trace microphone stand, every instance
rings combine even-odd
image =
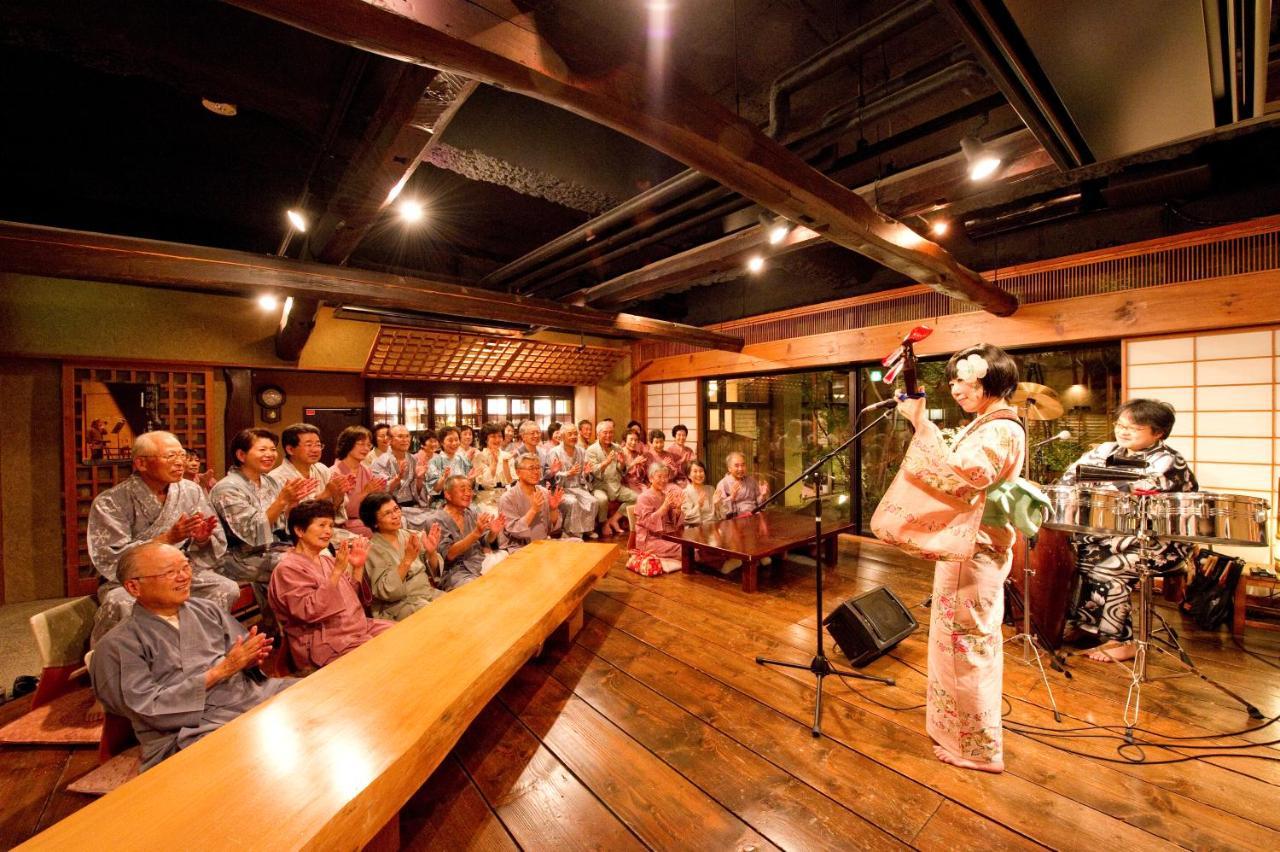
[[[816,738],[822,735],[821,726],[823,681],[828,675],[874,681],[892,686],[896,683],[893,679],[843,670],[832,665],[826,654],[824,637],[823,572],[822,518],[821,469],[829,461],[847,449],[861,436],[895,412],[895,408],[889,408],[878,418],[854,434],[835,449],[821,457],[780,490],[772,494],[757,506],[753,513],[757,515],[778,497],[811,475],[815,489],[814,501],[816,592],[815,603],[816,625],[816,654],[807,665],[757,656],[756,664],[810,671],[816,678],[815,710],[811,736]],[[870,409],[862,409],[860,416]]]

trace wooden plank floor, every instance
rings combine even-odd
[[[895,848],[948,849],[1105,848],[1280,849],[1280,750],[1270,744],[1277,726],[1248,733],[1248,718],[1229,698],[1191,677],[1149,684],[1143,691],[1145,737],[1208,737],[1179,748],[1127,748],[1104,730],[1070,738],[1044,736],[1052,731],[1120,723],[1127,683],[1118,667],[1079,660],[1070,680],[1051,672],[1051,683],[1065,721],[1055,724],[1039,677],[1012,647],[1005,654],[1006,725],[1006,756],[1008,771],[1000,777],[954,769],[936,762],[923,729],[924,627],[865,671],[895,677],[895,687],[830,679],[825,689],[824,738],[810,737],[814,679],[806,672],[757,666],[756,654],[807,663],[814,646],[813,567],[788,563],[762,575],[761,593],[746,596],[734,580],[705,574],[641,578],[616,566],[587,600],[587,624],[572,646],[556,648],[522,669],[468,731],[453,753],[406,807],[401,818],[404,846],[421,849],[807,849]],[[86,750],[6,749],[0,752],[0,846],[7,847],[79,807],[84,799],[62,789],[94,764]],[[1209,635],[1188,629],[1183,638],[1200,667],[1272,714],[1280,712],[1280,634],[1251,631],[1244,651],[1224,633]],[[827,572],[828,607],[881,583],[915,606],[928,594],[931,568],[873,543],[844,539],[838,568]],[[1207,743],[1217,755],[1263,754],[1273,761],[1224,756],[1179,762]],[[1152,764],[1132,763],[1144,753]]]

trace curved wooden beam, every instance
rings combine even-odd
[[[64,278],[248,295],[268,291],[295,297],[354,301],[362,305],[447,313],[468,319],[497,320],[604,336],[679,341],[697,346],[741,351],[743,339],[714,331],[627,314],[615,314],[550,301],[417,278],[294,260],[277,256],[0,221],[0,271]]]
[[[1017,299],[959,264],[948,252],[891,218],[880,215],[854,193],[821,174],[804,161],[668,69],[661,87],[646,77],[642,64],[628,59],[636,50],[610,43],[606,51],[600,44],[611,39],[606,25],[583,26],[562,3],[556,7],[554,21],[545,21],[505,0],[329,0],[230,0],[233,4],[357,48],[461,74],[554,104],[617,130],[675,158],[771,210],[937,290],[1005,317],[1017,309]]]

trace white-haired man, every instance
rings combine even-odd
[[[227,550],[226,535],[204,491],[197,483],[184,479],[185,453],[175,434],[155,430],[138,436],[132,448],[133,476],[96,496],[91,507],[86,528],[89,558],[102,579],[98,592],[99,607],[90,641],[94,644],[129,614],[135,600],[117,579],[117,564],[128,551],[148,542],[163,542],[181,549],[192,564],[190,595],[210,600],[228,611],[240,594],[238,583],[216,572]]]
[[[635,503],[639,495],[630,488],[622,484],[621,448],[613,443],[614,433],[614,423],[610,418],[599,422],[596,429],[597,439],[586,451],[585,460],[594,474],[594,487],[593,492],[598,508],[597,521],[603,525],[601,535],[622,534],[623,530],[619,525],[621,515],[627,505]],[[620,507],[611,515],[607,514],[609,501],[618,501]]]
[[[247,632],[224,608],[207,600],[191,599],[193,569],[186,555],[170,544],[149,541],[131,549],[118,560],[117,576],[125,593],[137,601],[129,617],[102,639],[91,656],[90,671],[95,694],[107,710],[129,719],[142,748],[142,769],[147,769],[294,683],[292,679],[267,679],[257,670],[254,677],[247,673],[270,655],[272,639],[254,629]]]
[[[726,458],[727,473],[716,486],[715,499],[724,516],[728,518],[744,516],[752,513],[769,496],[769,487],[767,483],[748,473],[745,457],[741,452],[734,451],[729,453]]]

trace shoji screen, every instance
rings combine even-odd
[[[1171,402],[1177,409],[1177,423],[1168,442],[1191,462],[1202,489],[1265,498],[1272,506],[1271,538],[1274,542],[1277,474],[1280,470],[1280,418],[1276,404],[1280,390],[1280,330],[1270,329],[1132,340],[1124,342],[1126,398],[1149,397]],[[1267,562],[1268,552],[1260,548],[1223,548],[1217,548],[1256,562]]]
[[[678,424],[687,426],[689,434],[687,443],[693,448],[696,454],[699,446],[697,380],[687,380],[678,382],[652,383],[646,385],[646,413],[644,419],[646,429],[662,429],[670,442],[672,427]]]

